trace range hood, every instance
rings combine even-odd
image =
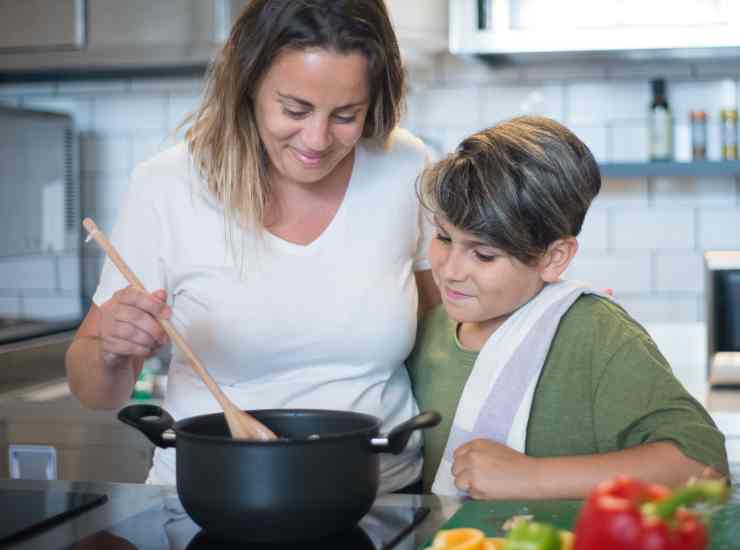
[[[723,56],[740,56],[740,1],[736,0],[449,0],[449,43],[451,53],[541,60],[543,55],[558,56],[579,55],[613,56],[639,59],[664,58],[701,58]]]

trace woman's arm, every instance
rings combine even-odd
[[[415,271],[416,282],[419,295],[419,318],[425,313],[433,308],[441,302],[441,297],[438,288],[433,279],[431,270]]]
[[[73,394],[87,407],[97,409],[113,409],[124,405],[130,396],[145,359],[152,356],[168,338],[154,317],[169,316],[164,290],[150,295],[129,287],[118,292],[107,302],[100,307],[93,304],[79,328],[65,356],[68,383]]]
[[[491,440],[477,439],[459,447],[454,454],[453,473],[456,485],[459,489],[468,491],[471,497],[481,499],[552,499],[583,498],[599,483],[620,474],[626,474],[648,482],[676,486],[684,484],[692,477],[705,477],[720,478],[721,474],[714,469],[685,456],[676,446],[668,442],[653,442],[623,450],[600,454],[562,457],[530,457]]]

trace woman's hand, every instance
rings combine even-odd
[[[477,499],[512,499],[523,498],[525,493],[532,490],[531,484],[536,459],[516,451],[502,444],[486,439],[475,439],[455,449],[452,471],[457,488],[468,492],[471,497]]]
[[[150,294],[130,286],[116,292],[111,299],[100,307],[99,337],[101,344],[105,363],[110,366],[122,365],[128,357],[148,358],[155,354],[163,344],[167,343],[169,338],[157,319],[169,319],[172,310],[166,304],[166,291],[160,290]]]

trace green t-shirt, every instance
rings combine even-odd
[[[611,301],[591,295],[582,295],[562,318],[550,348],[535,391],[526,435],[526,454],[535,457],[585,455],[619,450],[650,442],[671,441],[687,456],[726,474],[728,469],[724,438],[705,409],[685,389],[672,373],[669,365],[645,330],[622,309]],[[438,410],[444,419],[437,428],[424,430],[424,488],[429,491],[444,450],[457,405],[478,353],[462,349],[456,337],[456,322],[448,318],[443,307],[439,306],[420,323],[415,347],[407,363],[417,401],[421,410]]]

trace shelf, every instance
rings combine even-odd
[[[628,178],[652,176],[694,177],[733,176],[740,176],[740,161],[734,160],[732,161],[708,161],[686,162],[669,162],[665,161],[647,162],[613,163],[607,163],[599,164],[602,176],[610,178]]]

